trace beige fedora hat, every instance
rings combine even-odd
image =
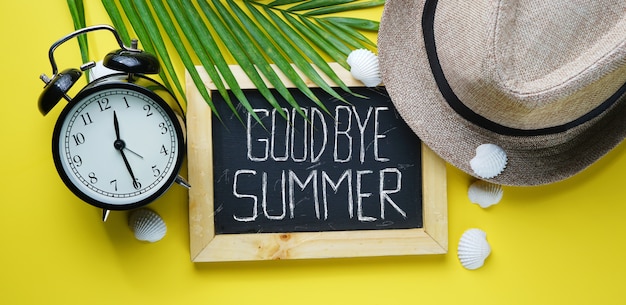
[[[621,142],[626,134],[626,0],[388,0],[385,5],[378,37],[379,58],[383,80],[393,102],[401,115],[422,141],[449,163],[472,175],[495,183],[507,185],[541,185],[568,178],[586,168]],[[485,143],[495,144],[504,150],[508,160],[505,170],[491,179],[476,174],[470,165],[478,146]]]

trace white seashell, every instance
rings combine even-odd
[[[460,239],[458,246],[458,257],[461,264],[468,270],[474,270],[483,266],[485,259],[491,254],[491,248],[486,239],[486,233],[479,229],[470,229],[464,232]]]
[[[482,144],[477,147],[475,157],[470,161],[470,165],[475,174],[484,179],[492,178],[500,174],[505,169],[507,162],[507,158],[506,154],[502,148],[494,144]]]
[[[496,184],[481,180],[478,180],[471,184],[468,190],[468,195],[469,199],[472,203],[479,204],[483,209],[496,204],[503,198],[503,190],[501,185]]]
[[[165,236],[167,229],[166,225],[161,217],[155,212],[146,208],[132,211],[129,216],[129,225],[135,236],[138,240],[142,241],[155,242],[161,240]]]
[[[347,58],[347,62],[351,68],[350,72],[354,78],[362,82],[366,87],[377,87],[382,81],[381,72],[380,74],[378,57],[372,52],[366,49],[358,49],[351,52]]]

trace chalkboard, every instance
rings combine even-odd
[[[339,101],[318,88],[311,88],[323,105],[316,104],[296,89],[290,89],[306,118],[276,94],[282,113],[271,106],[254,86],[246,86],[246,76],[233,65],[234,70],[244,85],[244,92],[260,122],[236,102],[240,118],[235,116],[220,95],[212,91],[212,99],[223,119],[216,119],[194,88],[188,87],[188,143],[190,194],[190,226],[192,261],[248,260],[264,259],[441,253],[447,251],[447,224],[445,192],[445,165],[424,146],[396,112],[384,87],[366,88],[346,74],[344,69],[334,66],[354,92],[367,98],[342,93],[347,102]],[[213,89],[207,77],[208,89]]]
[[[212,132],[213,146],[214,200],[216,234],[240,233],[334,231],[370,229],[401,229],[422,227],[421,182],[421,146],[418,138],[403,121],[393,107],[384,87],[374,88],[351,88],[354,93],[367,97],[362,98],[347,93],[343,95],[347,102],[337,100],[319,88],[311,89],[327,108],[327,113],[295,88],[290,91],[306,116],[301,115],[283,99],[277,98],[285,117],[270,105],[258,90],[244,90],[246,97],[260,119],[260,123],[239,104],[236,105],[244,124],[232,114],[220,121],[213,117]],[[219,114],[231,111],[222,97],[218,94],[213,99]]]

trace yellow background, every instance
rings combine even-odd
[[[624,255],[626,235],[626,147],[622,145],[580,175],[563,182],[536,188],[505,188],[504,200],[498,205],[485,210],[469,202],[466,192],[472,178],[448,166],[449,226],[449,254],[434,256],[421,256],[193,264],[189,260],[186,191],[177,185],[151,206],[163,216],[169,228],[166,238],[154,244],[140,243],[126,226],[126,213],[114,212],[106,223],[100,222],[100,211],[80,201],[65,188],[54,169],[50,146],[52,130],[61,106],[44,117],[37,111],[37,99],[44,85],[37,76],[51,71],[47,53],[52,43],[73,30],[65,0],[45,1],[5,1],[0,12],[0,28],[2,32],[0,128],[2,136],[0,158],[2,163],[0,219],[0,304],[558,304],[626,304],[626,260]],[[455,253],[459,238],[465,230],[474,227],[483,229],[492,247],[492,253],[481,270],[467,271],[459,263]],[[58,57],[60,69],[77,66],[80,59],[76,43],[68,43]],[[88,24],[109,22],[99,1],[88,1]],[[109,49],[92,43],[92,53],[102,57]],[[378,20],[381,10],[376,10],[368,17]]]

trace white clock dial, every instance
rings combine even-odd
[[[152,201],[168,188],[177,174],[183,141],[177,119],[172,119],[172,112],[149,96],[139,91],[128,88],[111,88],[96,91],[75,102],[61,119],[55,133],[54,145],[58,145],[58,155],[55,160],[62,169],[64,182],[76,193],[88,202],[107,209],[124,209]]]

